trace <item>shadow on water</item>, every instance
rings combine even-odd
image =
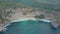
[[[24,20],[26,21],[21,21],[12,23],[10,26],[8,26],[7,30],[3,33],[6,34],[59,34],[60,32],[60,28],[55,29],[52,25],[53,24],[41,21],[38,21],[38,22],[35,20]]]

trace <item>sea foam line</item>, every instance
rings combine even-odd
[[[28,19],[24,18],[26,19],[20,19],[11,21],[11,22],[15,22],[27,20],[37,20],[33,18],[26,18]]]
[[[14,22],[22,21],[27,20],[38,20],[33,18],[32,18],[29,18],[25,19],[20,19],[11,21],[11,23]],[[52,22],[52,21],[44,19],[37,19],[44,22]]]
[[[14,20],[4,26],[3,27],[3,31],[6,31],[7,30],[7,26],[11,25],[11,23],[20,21],[29,20],[37,20],[33,18],[28,18],[26,19],[22,19]],[[52,21],[44,19],[38,19],[38,20],[46,22],[52,22]]]

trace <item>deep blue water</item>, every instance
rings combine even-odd
[[[10,26],[6,26],[8,27],[7,30],[2,34],[60,34],[60,30],[60,26],[58,26],[59,28],[55,29],[51,24],[51,23],[44,22],[40,21],[28,20],[24,20],[26,21],[21,21],[12,23]]]

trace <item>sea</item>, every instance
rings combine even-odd
[[[47,22],[35,20],[23,20],[25,21],[20,21],[11,23],[11,25],[7,26],[7,30],[3,32],[0,33],[1,34],[60,34],[60,26],[59,24],[58,28],[54,28],[50,22],[49,23]]]

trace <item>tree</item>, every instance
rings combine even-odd
[[[44,19],[46,17],[42,14],[34,16],[36,19]]]
[[[11,10],[0,9],[0,21],[3,25],[5,22],[6,21],[10,21],[7,17],[13,16],[12,15],[11,16],[12,12]]]
[[[27,15],[26,11],[24,14],[23,12],[23,15]]]

